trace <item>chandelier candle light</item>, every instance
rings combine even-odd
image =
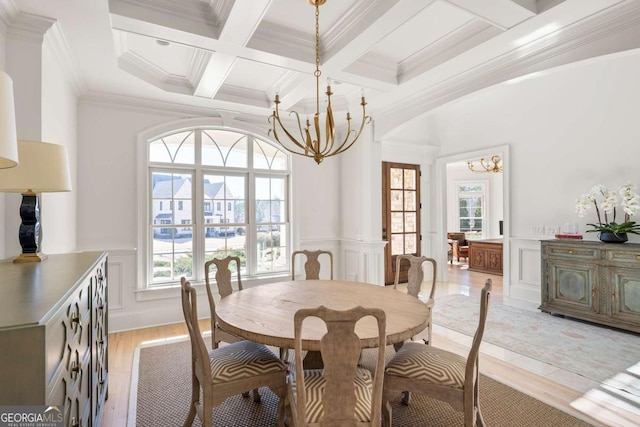
[[[498,173],[503,171],[503,167],[501,161],[501,157],[497,155],[493,155],[491,158],[491,163],[487,161],[483,158],[480,157],[479,164],[482,169],[476,171],[475,167],[476,167],[472,161],[467,161],[468,168],[473,172],[481,172]]]
[[[366,123],[370,122],[370,117],[366,115],[365,107],[366,103],[364,93],[361,97],[362,115],[362,121],[358,130],[351,129],[351,114],[347,112],[346,117],[347,123],[345,136],[342,142],[336,143],[335,138],[335,125],[331,103],[331,95],[333,95],[329,80],[327,87],[327,106],[324,130],[324,142],[321,142],[322,138],[320,119],[320,79],[321,73],[320,69],[319,36],[319,6],[324,4],[327,0],[309,0],[309,3],[315,7],[315,70],[314,75],[316,79],[316,111],[313,117],[313,131],[309,119],[303,127],[299,114],[293,110],[289,115],[295,115],[297,120],[297,126],[300,133],[300,140],[296,139],[285,127],[281,121],[279,107],[280,102],[279,94],[275,94],[275,109],[269,119],[271,126],[269,132],[284,149],[294,154],[311,157],[319,164],[327,157],[335,156],[347,150],[357,141]],[[282,131],[291,143],[281,141],[278,130]]]

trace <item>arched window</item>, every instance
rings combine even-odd
[[[204,263],[214,257],[237,256],[241,259],[243,278],[288,271],[290,226],[289,219],[289,156],[255,135],[236,130],[213,128],[194,128],[163,135],[148,142],[148,234],[147,241],[148,263],[147,282],[150,286],[174,283],[184,276],[193,280],[204,280]]]

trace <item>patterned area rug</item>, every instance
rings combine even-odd
[[[129,418],[129,427],[173,427],[182,425],[188,409],[190,392],[190,347],[187,341],[138,349],[134,362]],[[486,424],[493,427],[532,427],[537,426],[572,427],[587,427],[591,425],[487,377],[483,376],[481,380],[481,406]],[[258,405],[251,398],[231,397],[214,409],[214,424],[221,426],[272,426],[276,424],[277,397],[266,388],[260,389],[262,400]],[[392,401],[394,426],[463,426],[462,414],[454,411],[449,405],[414,393],[409,407],[400,404],[400,395]],[[375,350],[365,350],[363,361],[366,367],[374,366]],[[394,353],[390,346],[387,352],[388,358]],[[194,426],[201,426],[197,417]]]
[[[496,345],[601,383],[621,372],[625,372],[640,361],[640,335],[576,320],[517,308],[502,304],[501,297],[492,297],[490,304],[483,341]],[[436,298],[433,315],[433,323],[472,337],[475,332],[479,311],[479,296],[448,295]]]

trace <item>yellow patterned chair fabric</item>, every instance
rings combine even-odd
[[[445,350],[419,343],[406,343],[387,364],[385,371],[383,399],[383,410],[386,426],[392,425],[392,415],[389,400],[393,397],[393,393],[407,391],[423,394],[435,399],[447,402],[455,409],[464,413],[464,427],[485,426],[479,406],[479,369],[478,356],[488,310],[488,303],[492,285],[491,280],[487,279],[481,293],[480,302],[480,313],[478,325],[470,350],[466,358]],[[402,403],[408,404],[408,393]]]
[[[183,276],[181,284],[182,308],[190,338],[192,354],[191,362],[192,374],[192,385],[191,402],[184,426],[191,426],[197,414],[203,426],[211,427],[213,423],[213,407],[221,403],[228,397],[264,386],[269,387],[280,399],[278,410],[278,426],[284,427],[284,407],[286,391],[286,365],[264,345],[247,341],[240,341],[208,351],[199,327],[196,291]]]
[[[344,311],[334,311],[321,306],[313,309],[302,309],[297,311],[294,317],[294,329],[295,371],[288,376],[287,411],[293,426],[381,426],[382,383],[385,357],[386,327],[386,316],[383,310],[358,307]],[[317,317],[326,323],[327,333],[322,337],[320,347],[324,367],[320,370],[304,370],[302,355],[302,341],[303,321],[310,317]],[[374,373],[357,366],[361,351],[360,339],[355,332],[355,325],[361,318],[373,316],[378,326],[378,358]]]

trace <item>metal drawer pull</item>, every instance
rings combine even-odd
[[[74,361],[72,361],[70,369],[72,379],[75,379],[80,371],[80,367],[78,363]]]
[[[79,314],[75,313],[73,313],[70,320],[71,322],[71,326],[74,327],[74,323],[78,325],[79,326],[81,326],[81,323]]]

